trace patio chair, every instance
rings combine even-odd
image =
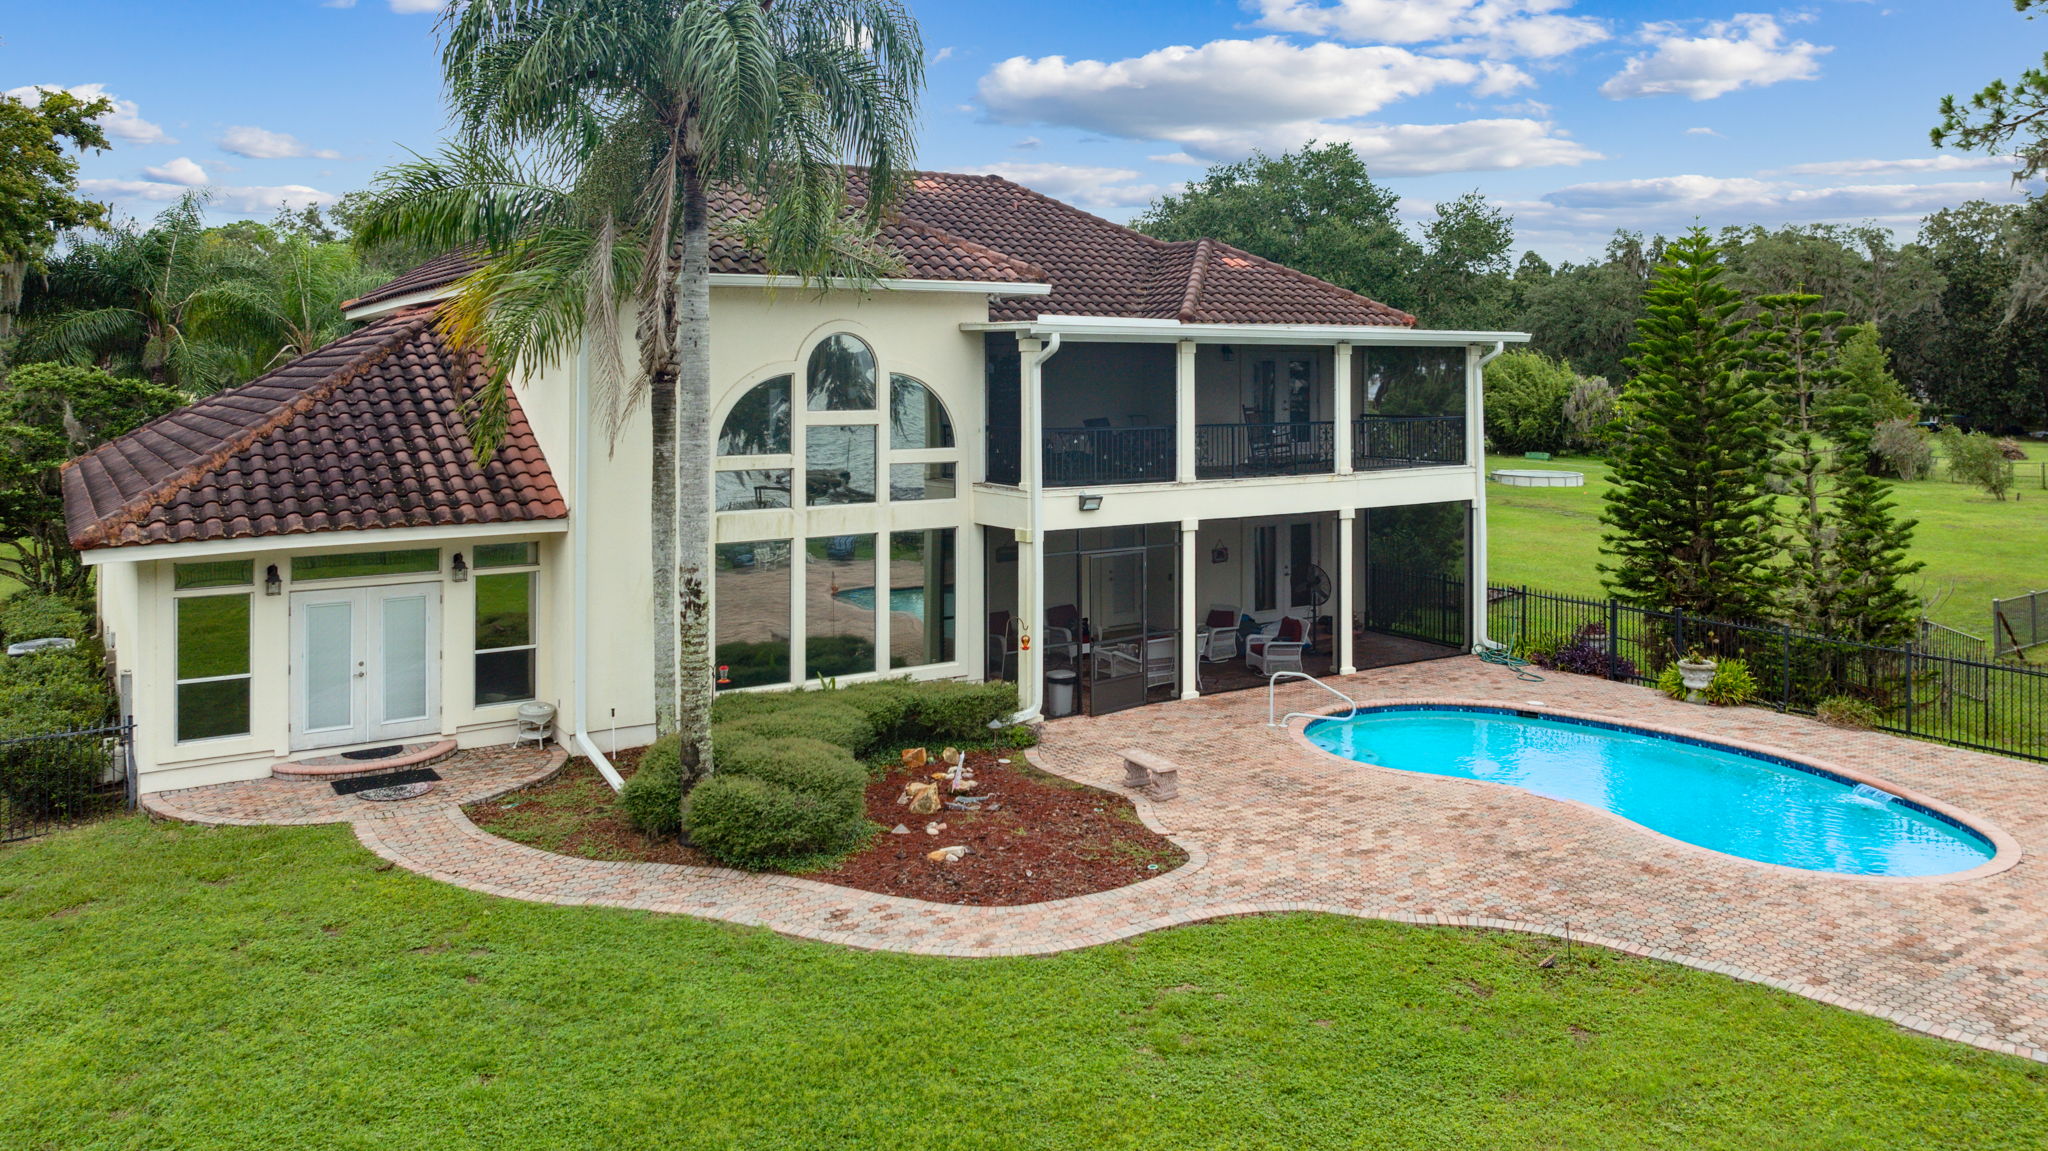
[[[1246,660],[1248,668],[1256,673],[1268,676],[1281,671],[1303,672],[1302,654],[1306,646],[1303,627],[1300,621],[1291,617],[1284,617],[1275,624],[1249,639],[1246,646]]]
[[[1156,636],[1148,639],[1145,644],[1145,680],[1147,689],[1162,686],[1174,686],[1178,681],[1177,636]]]
[[[1238,657],[1238,607],[1230,604],[1211,604],[1204,625],[1198,632],[1198,649],[1200,661],[1208,663],[1228,662]]]

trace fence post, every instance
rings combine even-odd
[[[1607,633],[1608,641],[1607,678],[1614,680],[1618,678],[1618,660],[1619,603],[1610,596],[1607,602],[1608,612],[1608,622]]]
[[[1673,617],[1675,632],[1675,649],[1673,653],[1675,659],[1683,659],[1687,651],[1684,617],[1681,609],[1673,608]]]
[[[1791,631],[1788,624],[1780,623],[1782,683],[1783,689],[1779,711],[1789,713],[1790,707],[1792,664],[1790,653]]]
[[[1914,730],[1915,696],[1915,689],[1913,671],[1913,661],[1914,649],[1909,645],[1904,650],[1905,686],[1906,700],[1905,713],[1907,734],[1912,734]]]

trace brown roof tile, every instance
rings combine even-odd
[[[1216,240],[1170,242],[1157,240],[996,176],[925,172],[912,174],[883,232],[883,240],[905,263],[908,276],[922,279],[1009,283],[1050,283],[1051,295],[992,299],[989,318],[1000,321],[1025,320],[1048,314],[1180,320],[1184,322],[1414,326],[1414,316]],[[446,255],[351,303],[373,303],[453,281],[474,266],[468,259]],[[715,272],[762,272],[761,261],[732,240],[714,240],[711,264]],[[746,214],[748,201],[735,194],[714,195],[713,212],[724,219]],[[864,172],[850,172],[856,200],[865,196]]]
[[[68,534],[79,549],[242,538],[325,531],[552,520],[566,517],[567,508],[516,398],[498,455],[480,469],[474,464],[461,407],[484,377],[481,362],[450,350],[432,326],[431,308],[389,315],[248,384],[195,402],[66,464],[62,477]]]

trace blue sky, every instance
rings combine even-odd
[[[1352,140],[1417,220],[1438,200],[1477,188],[1515,214],[1521,243],[1557,259],[1595,253],[1616,226],[1671,231],[1692,224],[1877,220],[1909,232],[1925,212],[1972,197],[2018,198],[1997,158],[1932,150],[1925,136],[1942,93],[1964,93],[2041,60],[2048,24],[2020,19],[2005,0],[1826,2],[1788,9],[1729,2],[1603,3],[1586,0],[1069,0],[911,0],[932,56],[919,159],[926,167],[998,172],[1120,220],[1214,164],[1319,138]],[[76,0],[17,9],[0,32],[3,85],[94,86],[120,103],[108,126],[116,148],[83,164],[89,190],[142,217],[191,185],[215,187],[214,215],[269,217],[280,202],[319,202],[358,187],[408,148],[430,149],[442,133],[432,0],[185,0],[175,5]]]

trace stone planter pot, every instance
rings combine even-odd
[[[1687,702],[1700,703],[1704,702],[1703,692],[1710,685],[1716,671],[1717,663],[1711,660],[1699,662],[1681,660],[1676,663],[1680,673],[1682,685],[1688,690]]]

